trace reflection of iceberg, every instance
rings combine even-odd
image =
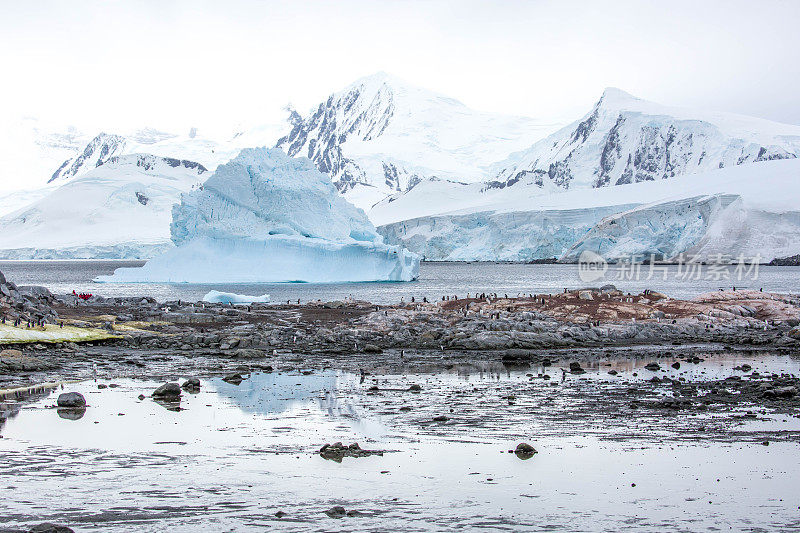
[[[319,172],[308,158],[291,158],[279,149],[244,149],[230,162],[219,167],[200,189],[182,196],[180,205],[173,207],[171,237],[177,247],[149,261],[142,268],[120,268],[111,276],[100,276],[97,281],[124,282],[189,282],[196,283],[305,281],[309,282],[410,281],[418,277],[419,257],[400,247],[386,245],[364,213],[339,195],[327,176]]]
[[[317,374],[301,375],[292,375],[272,373],[259,373],[253,374],[239,385],[228,383],[221,380],[214,380],[213,384],[219,394],[231,398],[243,412],[260,414],[281,413],[288,410],[297,405],[323,397],[326,391],[331,391],[336,389],[338,374],[331,372]]]

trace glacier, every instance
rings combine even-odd
[[[713,260],[720,255],[767,261],[800,253],[800,158],[750,163],[662,180],[591,189],[576,189],[546,194],[534,183],[520,183],[507,188],[486,190],[450,183],[420,184],[405,197],[396,200],[374,215],[382,224],[378,229],[390,243],[401,245],[429,260],[479,260],[528,261],[555,257],[564,262],[576,262],[583,251],[591,251],[611,260],[651,257],[674,260],[682,254],[701,260]],[[425,201],[436,190],[441,201]]]
[[[172,208],[171,238],[176,247],[150,260],[140,268],[119,268],[110,276],[99,276],[96,282],[186,282],[193,283],[411,281],[418,277],[420,257],[398,246],[386,245],[364,212],[339,195],[328,176],[320,172],[308,158],[290,158],[281,149],[245,148],[231,161],[218,167],[216,172],[199,188],[181,197],[181,203]]]

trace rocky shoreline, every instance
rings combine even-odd
[[[358,301],[236,305],[176,301],[160,303],[151,298],[105,298],[94,296],[84,302],[72,295],[55,297],[43,288],[36,289],[40,305],[36,311],[74,327],[108,332],[109,339],[79,344],[72,342],[6,343],[7,350],[0,355],[0,369],[4,370],[0,386],[30,384],[29,379],[51,378],[50,372],[68,373],[65,377],[86,377],[87,369],[80,362],[85,356],[99,366],[116,365],[124,376],[131,370],[157,370],[157,359],[184,361],[180,366],[188,368],[203,361],[241,362],[261,368],[276,368],[286,364],[354,370],[378,364],[393,365],[424,363],[430,360],[467,362],[471,360],[539,363],[579,358],[581,353],[640,346],[660,346],[685,352],[692,344],[707,349],[769,349],[793,354],[800,346],[800,297],[751,291],[722,291],[706,294],[692,300],[676,300],[650,290],[638,295],[625,294],[610,286],[565,292],[561,294],[520,297],[480,294],[465,298],[452,297],[436,302],[414,301],[385,306]]]

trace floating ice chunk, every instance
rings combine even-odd
[[[214,303],[235,304],[267,303],[270,302],[270,296],[266,294],[259,296],[254,296],[211,290],[202,298],[204,302]]]

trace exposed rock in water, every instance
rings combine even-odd
[[[344,457],[352,457],[356,458],[377,455],[382,456],[385,452],[382,450],[371,450],[361,449],[357,443],[353,443],[349,446],[345,446],[340,442],[334,442],[336,443],[323,445],[319,451],[320,456],[326,459],[341,463]]]
[[[63,393],[58,396],[57,402],[57,406],[61,408],[81,408],[86,407],[86,401],[83,395],[79,393],[75,392],[71,392],[67,393]]]
[[[658,363],[652,362],[645,365],[645,369],[652,371],[657,371],[661,369],[660,365]]]
[[[341,506],[335,506],[330,509],[324,511],[329,517],[334,518],[343,518],[346,514],[346,510]]]
[[[166,383],[158,387],[152,394],[152,398],[163,399],[178,399],[181,395],[181,387],[176,383],[170,382],[172,383]]]
[[[201,384],[199,378],[188,378],[181,386],[181,388],[190,392],[196,392],[200,390]]]
[[[530,458],[538,452],[534,447],[527,443],[522,443],[518,444],[514,452],[518,458],[525,460]]]
[[[241,384],[244,379],[240,374],[236,373],[232,374],[230,374],[222,378],[223,381],[236,385],[237,385]]]

